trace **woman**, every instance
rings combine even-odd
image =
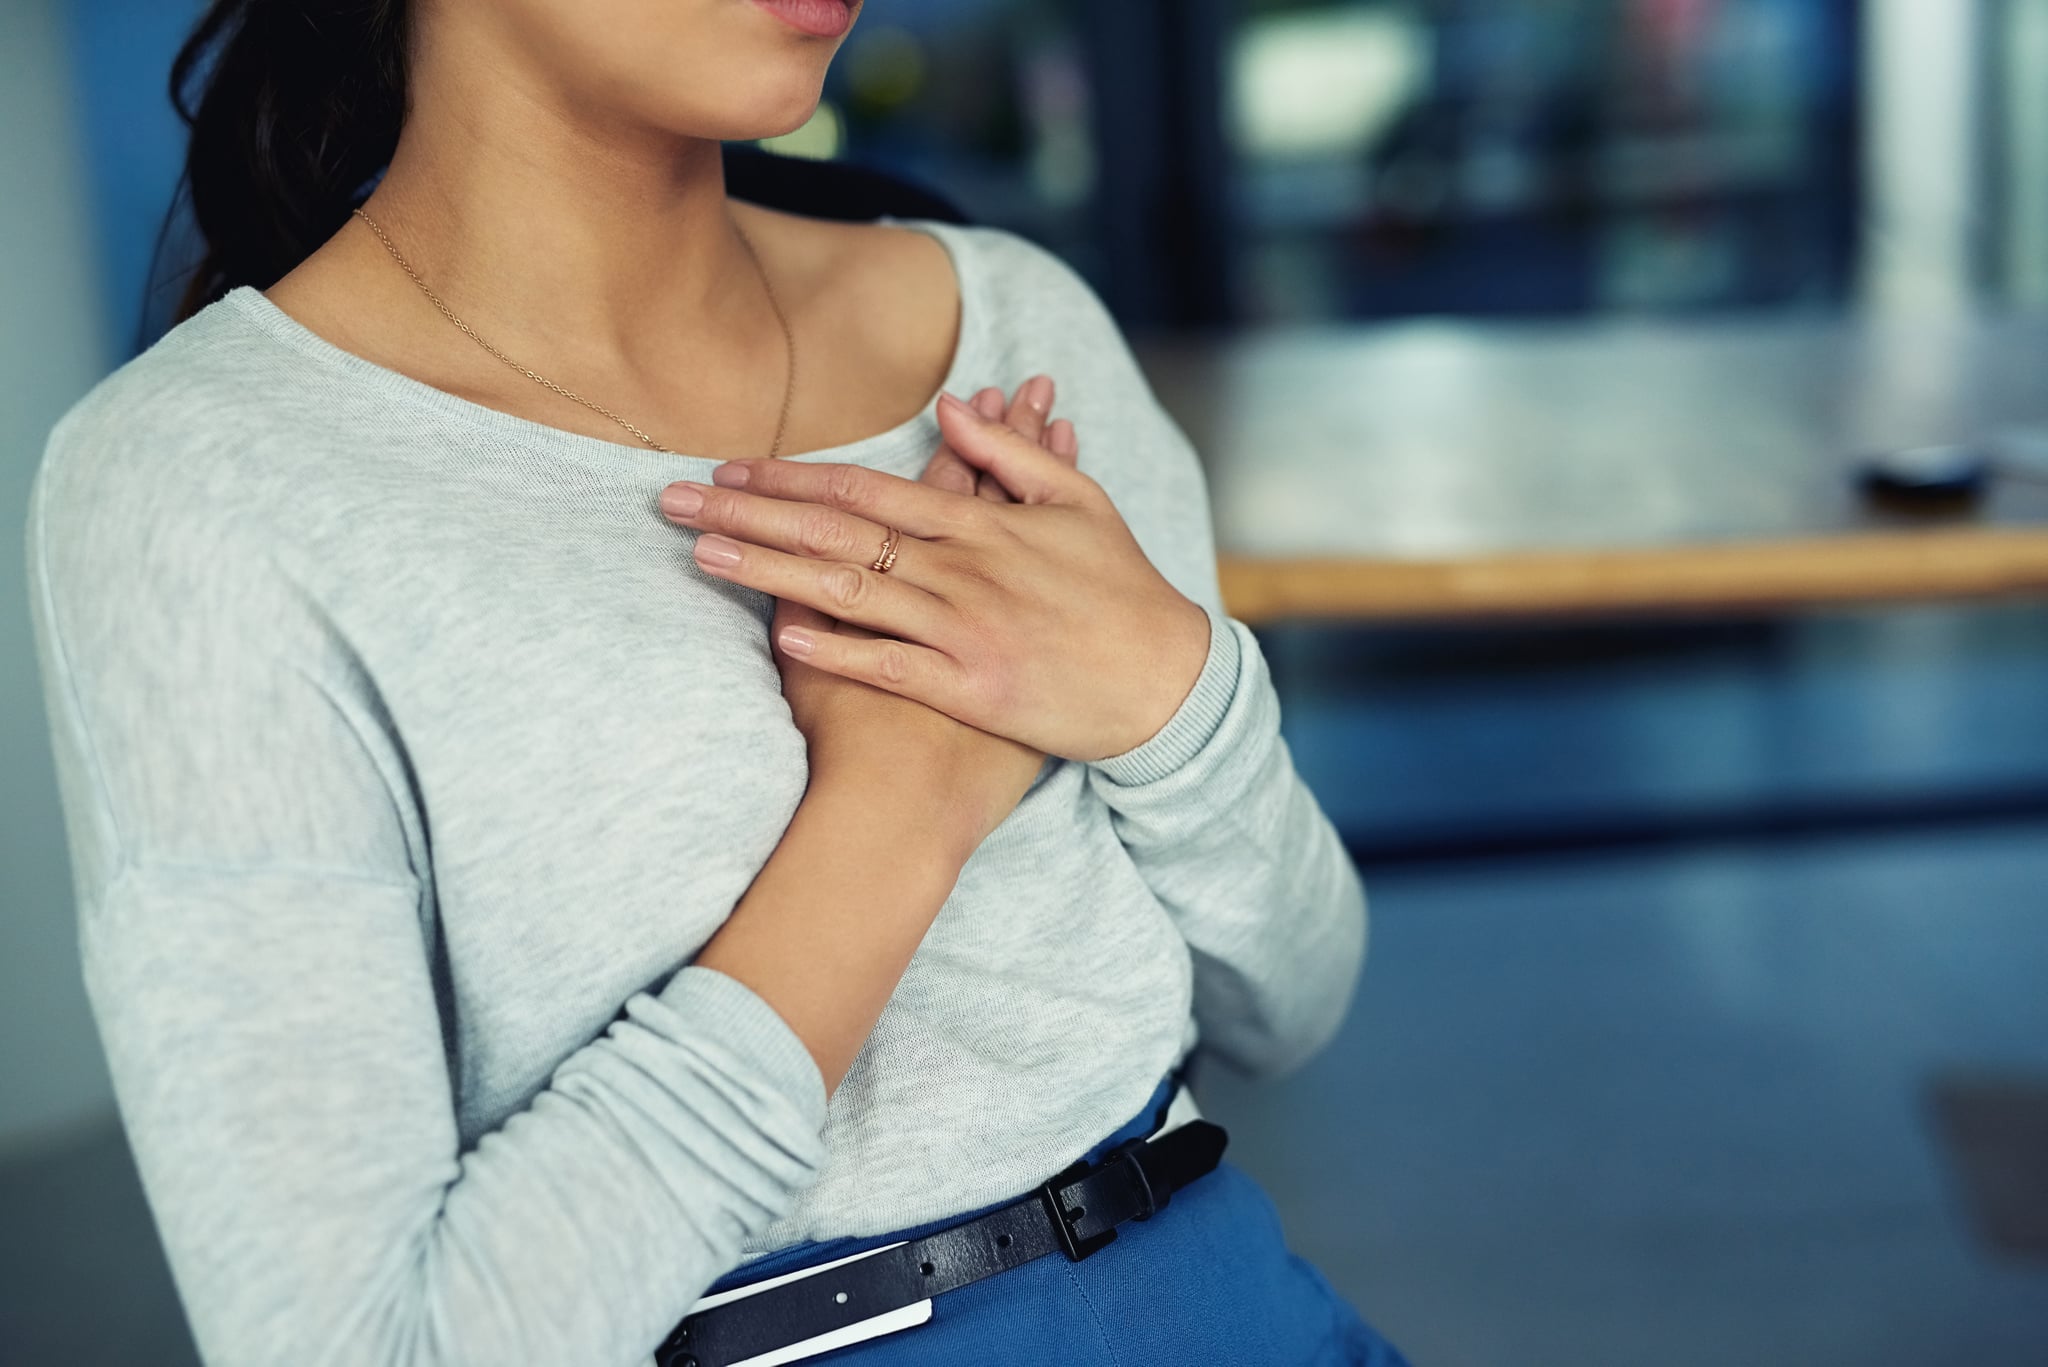
[[[1008,232],[914,220],[829,224],[727,200],[718,145],[800,125],[853,16],[839,0],[642,0],[603,11],[560,0],[218,0],[180,59],[179,83],[205,71],[188,170],[209,252],[180,325],[80,401],[53,433],[31,504],[31,589],[79,893],[86,977],[133,1148],[200,1350],[213,1363],[709,1364],[717,1347],[671,1333],[703,1297],[1010,1210],[1070,1163],[1188,1127],[1174,1076],[1196,1042],[1253,1073],[1291,1069],[1336,1029],[1364,953],[1363,895],[1328,822],[1293,773],[1255,638],[1221,612],[1199,467],[1094,295],[1057,259]],[[929,1298],[929,1322],[838,1351],[842,1362],[1398,1362],[1396,1355],[1284,1245],[1266,1197],[1226,1161],[1082,1256],[1023,1259]]]

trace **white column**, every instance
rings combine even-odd
[[[2008,301],[2021,307],[2048,308],[2048,0],[2005,0],[1997,43],[2002,69],[2000,80],[2003,220],[2000,225],[2001,281]]]
[[[1986,226],[1983,219],[1982,8],[1978,0],[1865,0],[1863,117],[1865,186],[1864,231],[1859,303],[1879,314],[1957,313],[1967,308],[1976,293]]]

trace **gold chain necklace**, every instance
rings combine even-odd
[[[516,362],[487,341],[461,320],[418,274],[379,225],[359,207],[351,211],[371,228],[390,255],[449,322],[499,361],[559,395],[596,412],[624,428],[652,450],[669,454],[680,454],[654,440],[649,434],[609,409],[570,390]],[[767,274],[746,234],[735,221],[733,225],[759,276],[785,340],[786,360],[786,380],[782,403],[769,459],[779,456],[793,397],[795,373],[795,350],[793,333]]]

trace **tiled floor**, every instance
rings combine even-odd
[[[1255,1086],[1214,1071],[1203,1082],[1206,1107],[1232,1129],[1231,1156],[1269,1184],[1293,1241],[1423,1367],[1889,1367],[2048,1367],[2048,1261],[2001,1260],[1980,1247],[1929,1112],[1930,1079],[1956,1068],[2048,1077],[2048,818],[1956,820],[1973,799],[2048,792],[2048,611],[1932,610],[1705,629],[1368,639],[1305,634],[1274,638],[1299,764],[1368,852],[1374,942],[1360,997],[1337,1042],[1295,1077]],[[0,1363],[177,1366],[193,1361],[118,1134],[108,1129],[57,1152],[0,1165]],[[1845,810],[1873,794],[1941,820],[1704,843],[1683,830],[1782,829],[1785,810]],[[1572,833],[1569,853],[1430,862],[1413,851],[1534,830]],[[1646,813],[1665,839],[1603,850],[1586,833],[1643,831]]]
[[[1272,1189],[1295,1244],[1422,1367],[1742,1364],[1746,1367],[1907,1364],[2048,1364],[2048,1262],[2001,1262],[1979,1246],[1931,1123],[1925,1087],[1937,1069],[1991,1064],[2048,1076],[2048,829],[2035,825],[1996,830],[1404,871],[1373,878],[1375,935],[1361,995],[1337,1043],[1293,1078],[1252,1088],[1218,1073],[1205,1086],[1210,1111],[1232,1129],[1232,1155]]]

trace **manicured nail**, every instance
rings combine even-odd
[[[1000,389],[989,387],[980,391],[975,395],[972,406],[979,415],[992,421],[1002,418],[1004,407],[1004,397]]]
[[[792,626],[784,628],[777,640],[786,653],[800,657],[809,656],[814,651],[815,641],[811,632],[802,628]]]
[[[726,568],[737,564],[741,557],[740,547],[734,540],[715,534],[705,534],[698,537],[694,550],[696,560],[703,565]]]
[[[1047,375],[1037,375],[1027,381],[1024,391],[1025,403],[1041,415],[1049,410],[1053,397],[1053,382]]]
[[[731,461],[718,465],[712,472],[712,483],[722,487],[743,487],[748,483],[751,473],[748,463],[743,461]]]
[[[675,517],[692,517],[700,511],[704,503],[704,496],[700,489],[687,483],[680,483],[666,487],[660,495],[660,507],[665,514]]]
[[[974,417],[979,416],[969,404],[964,402],[949,392],[943,391],[939,395],[938,402],[940,406],[953,408]]]

